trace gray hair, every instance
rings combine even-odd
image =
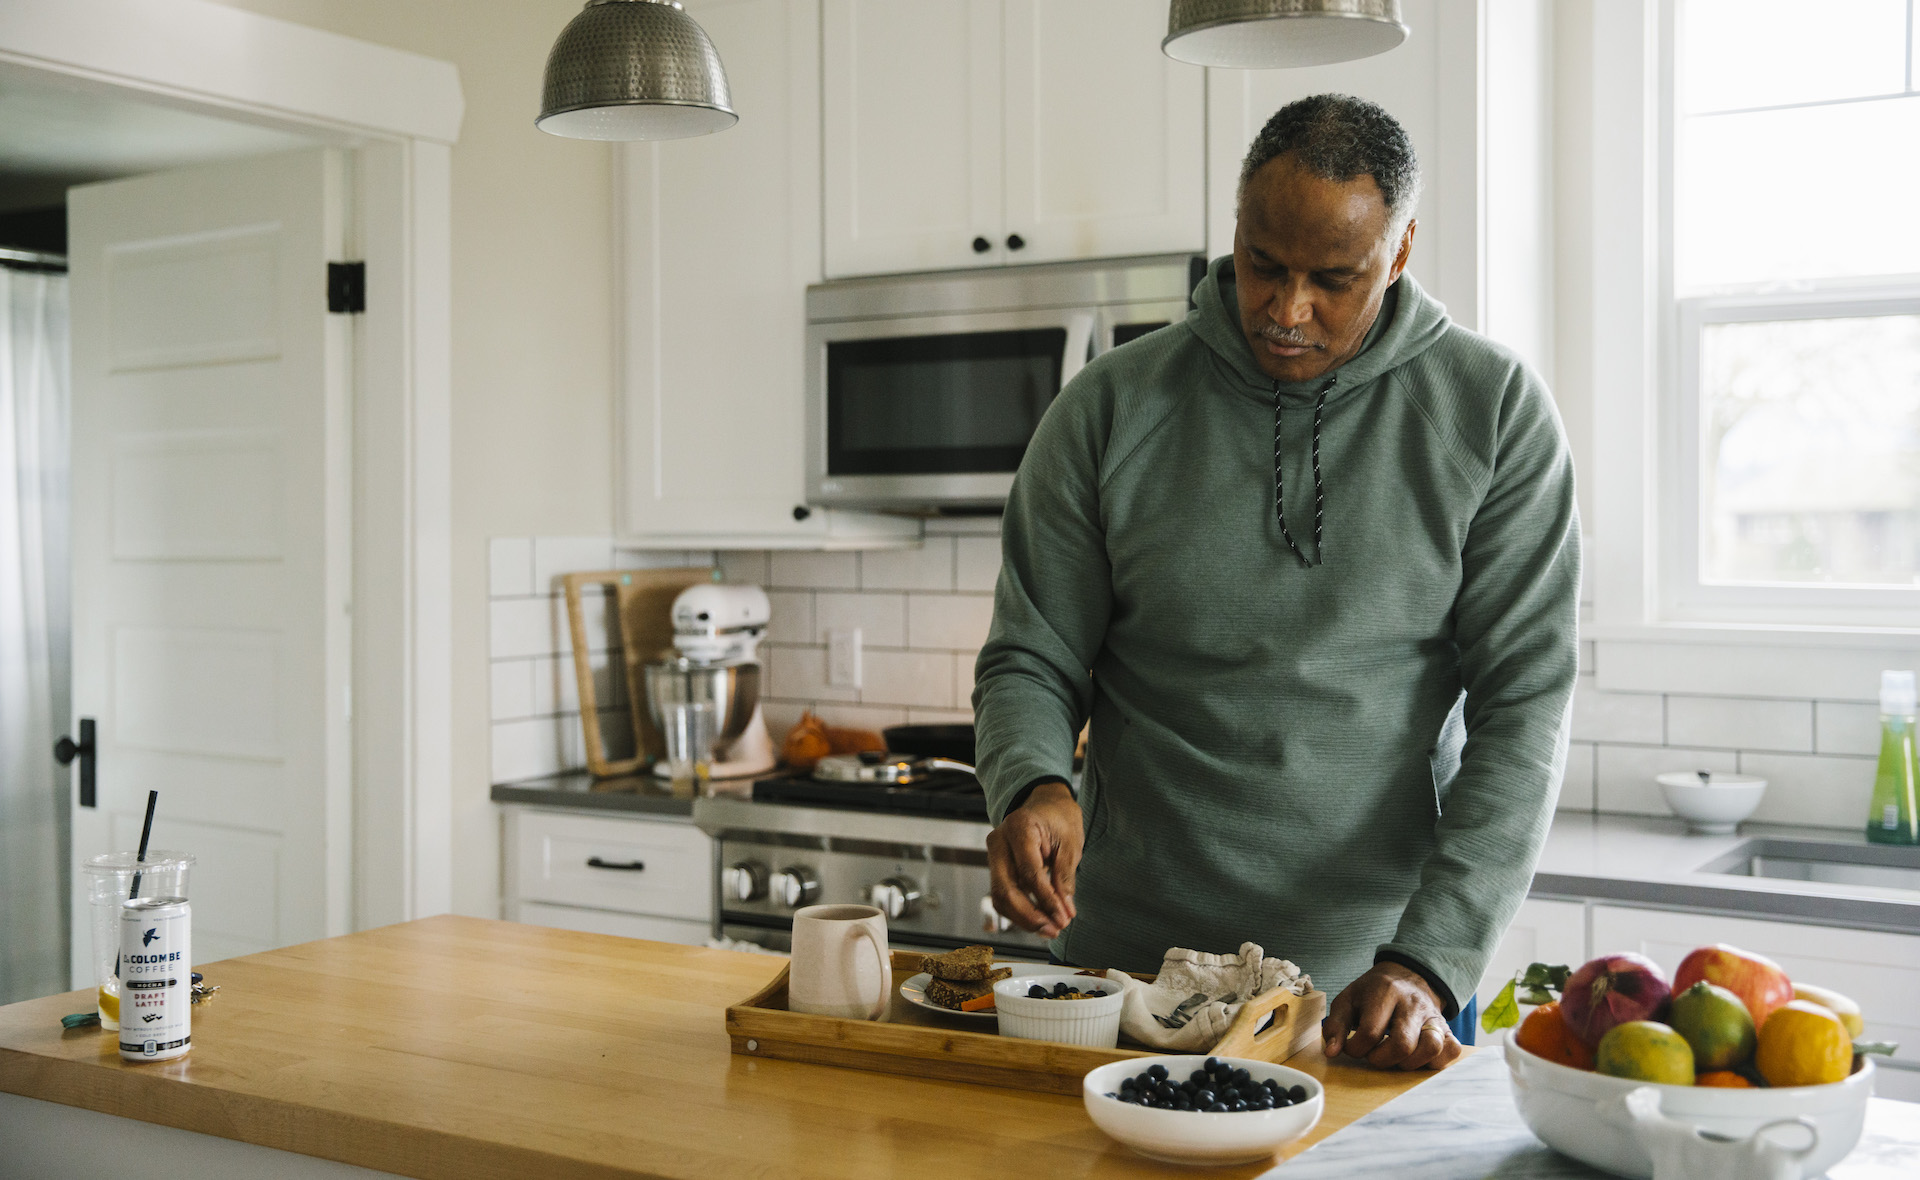
[[[1389,232],[1400,231],[1411,217],[1421,190],[1421,176],[1416,152],[1403,127],[1382,107],[1365,99],[1339,94],[1320,94],[1296,100],[1277,111],[1253,140],[1242,166],[1236,198],[1242,197],[1249,181],[1263,165],[1284,154],[1292,152],[1297,162],[1315,176],[1343,183],[1363,174],[1373,177],[1387,207]]]

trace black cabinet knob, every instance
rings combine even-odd
[[[1009,251],[1017,251],[1023,249],[1026,244],[1023,238],[1017,234],[1011,234],[1006,240],[1006,246]]]
[[[982,236],[976,236],[972,242],[972,248],[975,253],[983,253],[988,252],[991,248],[991,244],[989,240]]]
[[[804,521],[810,518],[812,511],[809,507],[802,505],[793,507],[792,512],[793,519],[798,522]]]
[[[96,737],[95,721],[91,718],[80,718],[78,722],[79,740],[66,736],[60,737],[54,747],[54,756],[61,765],[71,765],[77,758],[79,762],[79,806],[91,808],[96,806],[96,776],[95,771]]]

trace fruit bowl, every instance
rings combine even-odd
[[[1698,834],[1733,834],[1740,823],[1756,810],[1766,790],[1767,779],[1747,775],[1695,772],[1672,772],[1657,775],[1656,779],[1672,812],[1687,821],[1689,831]]]
[[[1767,1124],[1805,1118],[1817,1137],[1802,1165],[1805,1176],[1818,1176],[1847,1155],[1859,1141],[1873,1084],[1874,1065],[1863,1058],[1848,1078],[1828,1085],[1747,1089],[1662,1085],[1579,1070],[1537,1057],[1510,1041],[1504,1046],[1517,1108],[1533,1134],[1561,1153],[1617,1176],[1647,1180],[1654,1174],[1651,1156],[1624,1104],[1627,1094],[1644,1087],[1658,1093],[1662,1114],[1715,1137],[1744,1141]]]
[[[1308,1095],[1304,1102],[1278,1109],[1217,1113],[1149,1108],[1107,1097],[1107,1093],[1119,1090],[1121,1082],[1159,1063],[1175,1078],[1187,1077],[1209,1059],[1204,1055],[1138,1056],[1090,1070],[1083,1083],[1083,1102],[1090,1117],[1103,1132],[1142,1155],[1166,1163],[1219,1165],[1267,1160],[1284,1145],[1307,1134],[1319,1122],[1326,1101],[1321,1083],[1309,1074],[1272,1063],[1250,1059],[1218,1058],[1235,1069],[1246,1069],[1256,1083],[1271,1078],[1284,1087],[1301,1086]]]

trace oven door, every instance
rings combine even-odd
[[[808,331],[808,499],[821,505],[912,510],[1001,506],[1036,426],[1056,395],[1105,341],[1100,311],[1051,309],[814,324]]]

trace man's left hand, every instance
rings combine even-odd
[[[1336,996],[1323,1023],[1324,1052],[1329,1059],[1343,1053],[1378,1067],[1404,1069],[1443,1068],[1461,1056],[1462,1048],[1445,1021],[1440,1002],[1420,974],[1396,963],[1380,962]]]

